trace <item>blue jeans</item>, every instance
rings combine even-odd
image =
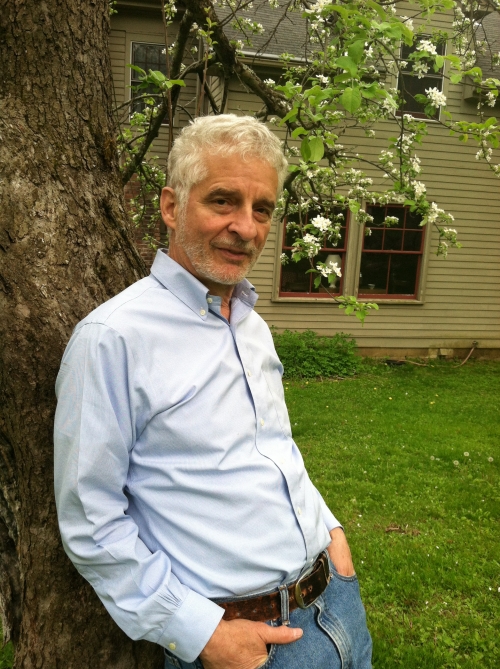
[[[370,635],[367,628],[365,611],[360,598],[357,576],[346,577],[338,574],[330,561],[331,580],[328,586],[319,598],[308,609],[295,609],[290,615],[290,627],[300,627],[304,633],[300,639],[292,644],[280,645],[271,645],[267,662],[260,669],[370,669],[372,645]],[[172,655],[169,651],[165,651],[166,656],[165,669],[204,669],[199,658],[192,663],[185,662]],[[268,624],[275,626],[282,624],[279,619]]]

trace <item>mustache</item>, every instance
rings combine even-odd
[[[258,254],[258,250],[253,242],[240,239],[221,236],[211,241],[211,246],[216,248],[218,247],[246,253],[251,256],[254,256]]]

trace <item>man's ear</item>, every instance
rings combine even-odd
[[[175,192],[170,186],[163,188],[160,200],[160,209],[163,220],[166,226],[172,230],[176,229],[177,216],[178,212],[178,204]]]

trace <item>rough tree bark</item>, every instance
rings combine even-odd
[[[107,41],[109,29],[108,0],[0,0],[0,360],[0,599],[4,633],[16,642],[15,668],[114,669],[155,669],[161,665],[161,649],[153,644],[130,642],[111,620],[102,605],[65,556],[59,539],[52,488],[52,424],[55,405],[54,384],[63,349],[76,322],[99,304],[144,275],[145,268],[132,243],[124,210],[114,142],[111,75]]]

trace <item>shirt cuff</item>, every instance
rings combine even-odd
[[[340,523],[335,517],[325,503],[323,501],[322,510],[322,514],[323,520],[327,528],[328,532],[330,532],[334,529],[338,527],[343,527]]]
[[[190,589],[187,596],[163,632],[157,643],[161,645],[186,662],[193,662],[200,654],[213,634],[224,613],[224,609],[213,602]]]

